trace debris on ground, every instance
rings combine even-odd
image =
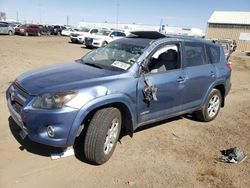
[[[132,181],[127,181],[126,184],[132,186],[136,183]]]
[[[176,135],[177,134],[172,133],[172,139],[176,139],[180,137]]]
[[[53,160],[62,158],[71,156],[75,155],[73,147],[67,147],[69,148],[65,148],[64,151],[60,152],[62,153],[57,153],[51,154],[51,159]]]
[[[220,151],[222,155],[219,159],[220,162],[233,163],[238,164],[244,161],[247,157],[244,153],[244,152],[239,149],[240,148],[235,147],[233,148],[231,148],[226,150],[222,150]]]

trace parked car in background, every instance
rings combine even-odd
[[[88,36],[89,36],[98,32],[100,30],[96,28],[82,28],[78,31],[75,31],[70,34],[70,38],[71,42],[76,43],[78,43],[83,44],[85,40],[85,37]]]
[[[20,24],[14,23],[16,24],[10,24],[10,28],[11,27],[15,29],[21,26],[21,24]]]
[[[15,29],[12,27],[11,27],[9,23],[5,22],[0,22],[0,34],[4,34],[13,35],[15,33]]]
[[[39,26],[41,30],[41,34],[44,35],[50,35],[51,26],[47,25],[39,25]]]
[[[217,41],[220,43],[228,43],[230,47],[230,49],[232,52],[236,51],[237,45],[236,41],[232,39],[222,39]]]
[[[61,35],[62,30],[66,29],[66,27],[65,26],[55,25],[51,27],[50,34],[53,35]]]
[[[106,30],[102,30],[92,36],[85,37],[85,41],[84,43],[87,48],[92,47],[103,47],[107,45],[109,43],[120,38],[125,37],[126,37],[126,35],[125,33],[120,31]]]
[[[217,41],[217,43],[221,45],[223,48],[225,56],[227,60],[229,59],[232,52],[230,45],[230,43],[223,41]]]
[[[67,28],[63,30],[62,29],[61,35],[64,36],[70,36],[70,34],[76,31],[78,31],[78,29]]]
[[[15,29],[15,34],[20,35],[26,35],[24,36],[34,35],[41,36],[41,32],[42,32],[40,27],[38,26],[40,25],[30,24],[24,24],[26,25],[21,25],[21,26]]]
[[[236,41],[232,39],[221,39],[223,40],[219,40],[215,42],[219,44],[223,47],[225,54],[226,58],[228,61],[230,57],[233,52],[235,52],[235,51],[237,47]]]
[[[21,130],[20,135],[24,137],[28,136],[30,140],[51,146],[64,148],[72,146],[79,135],[83,135],[83,152],[87,160],[97,164],[103,164],[112,156],[122,129],[132,136],[134,132],[138,127],[183,114],[195,114],[200,121],[208,122],[214,120],[219,113],[221,107],[225,106],[225,99],[230,90],[231,84],[231,67],[226,63],[224,52],[221,46],[207,41],[183,37],[169,37],[157,32],[134,32],[128,37],[119,39],[110,43],[103,48],[96,49],[88,53],[82,58],[72,62],[51,66],[26,73],[18,77],[9,87],[6,92],[7,104],[12,117]]]

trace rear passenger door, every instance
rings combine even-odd
[[[186,109],[194,108],[200,106],[209,88],[215,80],[216,78],[216,71],[215,66],[211,63],[210,62],[206,54],[205,44],[198,42],[185,42],[184,45],[183,52],[184,56],[183,61],[184,70],[186,74],[185,86],[183,97],[183,110],[188,110]]]

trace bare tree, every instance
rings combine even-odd
[[[0,12],[0,19],[1,21],[5,21],[6,19],[6,13],[4,12]]]

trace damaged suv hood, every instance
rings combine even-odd
[[[61,92],[80,89],[89,87],[94,85],[101,84],[105,81],[115,79],[112,77],[118,75],[122,73],[118,71],[113,71],[105,69],[101,69],[94,67],[89,66],[75,61],[73,62],[55,65],[50,66],[25,73],[17,78],[17,82],[31,95],[36,95],[48,92]]]

